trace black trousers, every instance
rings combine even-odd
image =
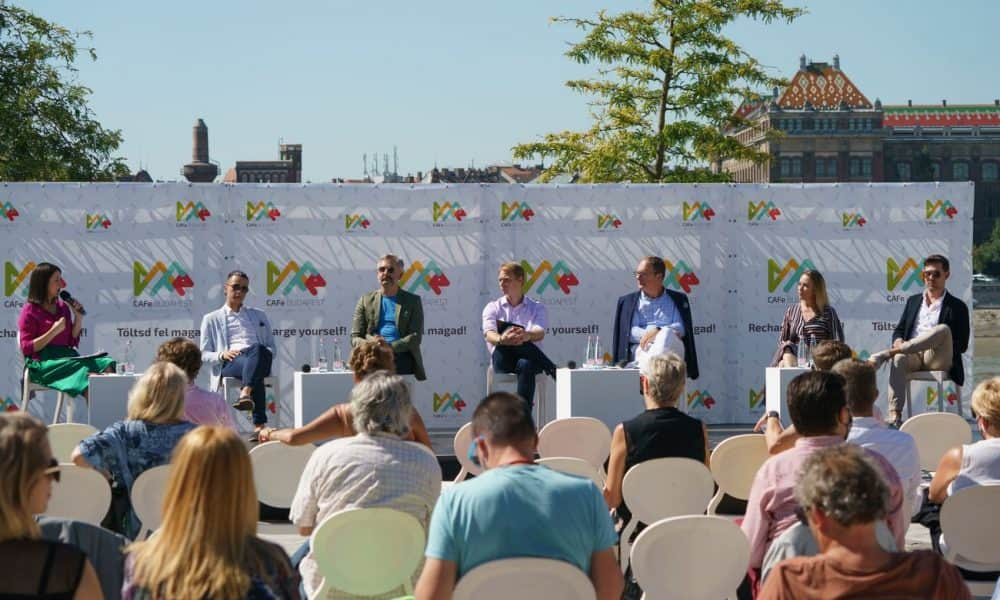
[[[533,410],[534,404],[535,380],[536,375],[544,373],[554,374],[556,366],[532,341],[516,346],[496,345],[492,357],[492,364],[495,373],[514,373],[517,377],[517,393],[525,403],[529,413]]]

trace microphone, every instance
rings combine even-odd
[[[308,364],[303,364],[300,369],[300,371],[304,373],[308,373],[311,372],[311,366]]]
[[[566,367],[567,368],[573,370],[577,368],[577,364],[575,361],[571,360],[567,362]]]
[[[71,304],[77,302],[72,296],[69,292],[64,289],[59,292],[59,297],[65,302]],[[87,315],[86,311],[81,306],[79,313],[82,315]]]

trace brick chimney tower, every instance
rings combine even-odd
[[[218,166],[209,162],[208,130],[203,120],[199,118],[193,128],[193,145],[192,162],[183,166],[182,173],[189,182],[201,182],[210,183],[215,179],[219,171]]]

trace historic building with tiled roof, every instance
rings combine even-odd
[[[974,242],[979,243],[987,239],[1000,212],[1000,101],[982,105],[912,105],[883,105],[877,97],[872,103],[840,68],[839,58],[834,56],[832,63],[810,62],[802,55],[799,68],[784,90],[774,89],[771,96],[741,106],[736,114],[745,119],[745,125],[726,133],[770,155],[770,160],[760,165],[734,160],[719,161],[713,168],[730,173],[735,182],[817,182],[975,181]]]

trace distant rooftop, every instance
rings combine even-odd
[[[925,127],[948,126],[1000,126],[1000,105],[994,104],[960,105],[884,105],[884,125],[894,127],[920,126]]]

